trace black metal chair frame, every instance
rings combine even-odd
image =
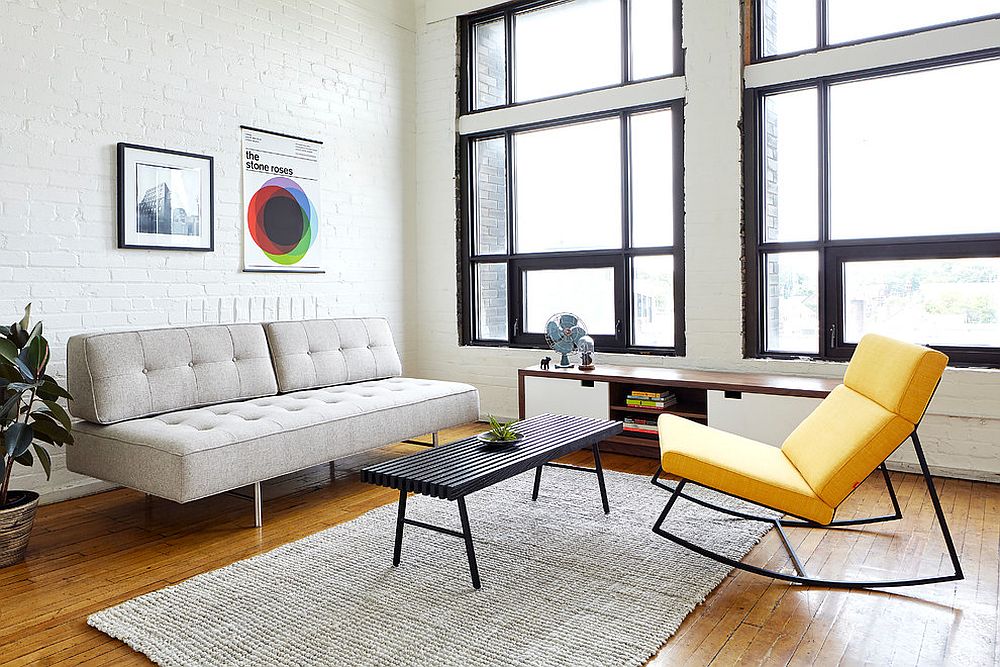
[[[758,516],[716,505],[682,492],[686,484],[702,485],[681,478],[674,488],[660,480],[662,468],[658,470],[651,480],[655,486],[668,490],[672,494],[653,527],[653,532],[703,556],[734,568],[777,579],[800,584],[833,588],[883,588],[909,586],[955,581],[964,579],[957,551],[947,525],[938,494],[915,429],[909,436],[917,456],[922,474],[954,569],[954,574],[911,579],[872,581],[828,580],[808,576],[802,563],[784,531],[783,527],[838,528],[871,524],[901,519],[903,515],[884,460],[876,470],[880,470],[894,510],[892,514],[848,520],[834,521],[826,525],[805,519],[798,521],[784,521],[780,518]],[[662,525],[679,497],[722,513],[739,518],[773,524],[798,574],[794,575],[764,568],[741,562],[716,553],[669,532]],[[753,504],[787,515],[783,511],[757,503]],[[745,502],[752,502],[740,497]]]

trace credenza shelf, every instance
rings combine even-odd
[[[707,412],[693,408],[686,408],[683,406],[676,408],[674,406],[663,408],[656,408],[636,406],[611,405],[609,410],[613,413],[637,413],[649,415],[671,414],[694,419],[707,419]]]
[[[638,418],[674,414],[704,424],[710,423],[709,392],[723,392],[726,398],[742,398],[742,394],[748,394],[822,399],[841,382],[837,379],[754,373],[744,373],[652,367],[614,366],[607,364],[586,372],[575,368],[542,370],[538,365],[518,370],[519,418],[526,417],[526,378],[544,378],[566,381],[567,397],[562,403],[562,412],[584,416],[604,416],[623,421],[628,414]],[[654,433],[625,432],[602,443],[602,450],[655,458],[659,456],[658,436]],[[678,398],[678,403],[662,408],[625,405],[625,397],[635,389],[650,391],[670,391]],[[573,392],[597,385],[607,385],[606,399],[575,400]],[[549,393],[558,391],[561,383],[548,388]]]

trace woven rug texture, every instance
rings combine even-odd
[[[683,620],[730,572],[727,567],[696,555],[650,532],[669,494],[651,485],[647,477],[606,471],[611,514],[604,515],[594,475],[547,467],[537,503],[531,501],[532,472],[468,496],[467,501],[483,588],[472,589],[463,540],[411,526],[405,528],[401,566],[391,567],[396,503],[370,511],[358,518],[272,550],[91,615],[88,623],[165,666],[191,667],[340,665],[351,666],[618,666],[644,664],[678,628]],[[728,556],[740,559],[765,535],[769,526],[724,516],[680,499],[668,518],[666,528]],[[416,495],[408,500],[407,517],[461,530],[456,503]],[[712,502],[736,508],[740,501],[712,493]]]

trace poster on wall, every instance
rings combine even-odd
[[[321,181],[319,159],[322,142],[248,127],[241,125],[242,141],[244,228],[244,271],[323,273],[318,239],[321,220],[320,203]]]

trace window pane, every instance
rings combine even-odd
[[[869,0],[828,0],[829,41],[834,44],[916,29],[1000,12],[1000,0],[880,0],[876,2]]]
[[[990,61],[831,86],[831,236],[839,239],[1000,232],[1000,150],[1000,132],[995,131],[1000,99],[1000,60]]]
[[[675,343],[674,336],[674,264],[672,256],[644,256],[633,259],[633,320],[634,344],[644,346],[673,347]]]
[[[507,207],[506,184],[506,150],[504,137],[479,140],[473,144],[474,156],[474,211],[476,230],[476,254],[503,254],[507,252]]]
[[[517,103],[620,83],[622,78],[621,9],[620,0],[575,0],[517,14],[514,27],[515,97]]]
[[[621,157],[620,122],[617,118],[520,133],[514,135],[515,203],[516,244],[517,252],[537,252],[621,247]]]
[[[760,0],[762,4],[761,33],[763,56],[770,56],[812,49],[817,47],[816,4],[813,0]]]
[[[587,326],[588,332],[593,335],[613,335],[615,330],[614,285],[614,271],[612,267],[600,268],[551,270],[532,270],[524,273],[525,331],[529,333],[544,333],[546,323],[551,316],[559,312],[571,312],[579,316]]]
[[[765,268],[765,314],[766,318],[765,337],[766,351],[818,354],[818,254],[814,252],[791,252],[776,254],[768,254],[763,257]]]
[[[507,265],[500,263],[482,263],[476,265],[477,305],[476,338],[482,340],[507,340],[508,309],[507,304]]]
[[[814,240],[818,237],[818,148],[817,89],[810,89],[766,96],[763,107],[764,197],[764,238],[766,242]]]
[[[502,105],[506,102],[506,35],[504,19],[500,18],[474,25],[474,59],[475,69],[473,85],[474,91],[473,109],[477,110]]]
[[[967,258],[963,259],[945,259],[848,262],[844,264],[844,342],[856,343],[864,333],[875,332],[923,344],[976,347],[1000,347],[1000,258]]]
[[[631,0],[631,78],[635,80],[667,75],[675,72],[674,53],[674,2],[670,0]]]
[[[632,245],[636,247],[670,246],[673,242],[674,198],[672,110],[651,112],[631,116],[632,204]]]

